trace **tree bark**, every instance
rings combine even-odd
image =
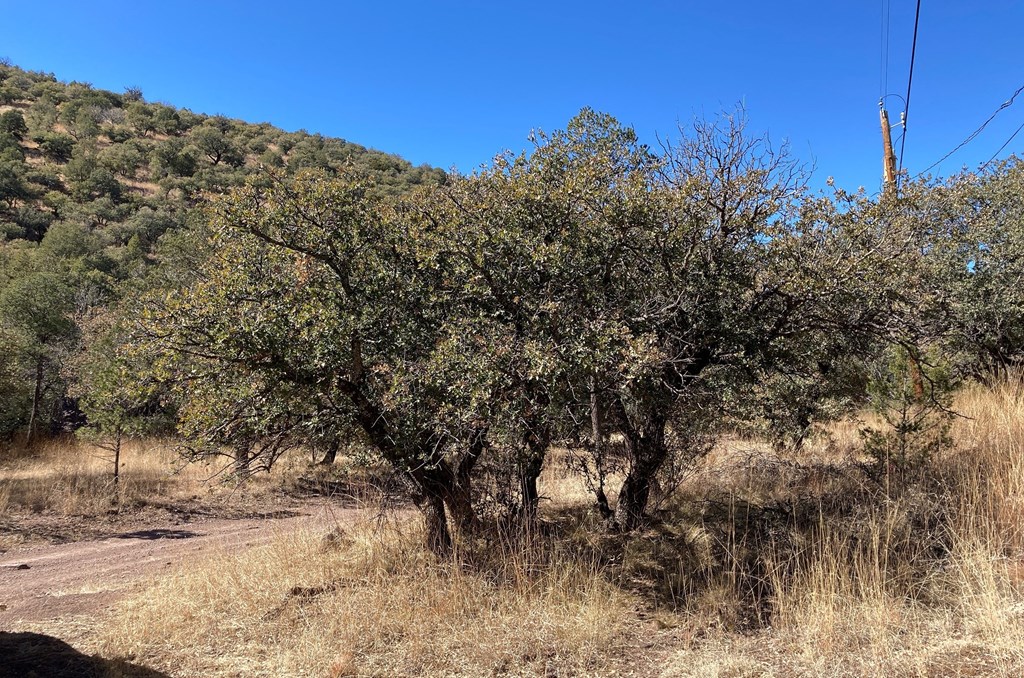
[[[455,472],[445,460],[441,459],[429,465],[423,463],[407,474],[414,501],[424,513],[426,521],[426,547],[438,555],[447,555],[456,539],[470,535],[479,527],[473,505],[471,489],[467,477],[460,481],[460,473]]]
[[[26,440],[26,443],[31,443],[35,437],[35,431],[38,423],[39,409],[41,404],[43,379],[45,363],[45,357],[39,356],[36,365],[35,383]]]
[[[424,518],[425,534],[425,546],[433,553],[439,556],[444,556],[451,553],[453,544],[451,533],[449,529],[443,501],[440,497],[439,496],[424,497],[419,506]]]
[[[668,451],[665,439],[665,419],[656,416],[639,429],[633,429],[627,426],[624,432],[627,448],[631,462],[631,466],[621,488],[615,510],[615,523],[620,531],[634,531],[643,524],[650,495],[652,483],[656,474],[668,456]]]
[[[120,461],[122,441],[122,433],[118,431],[115,436],[113,447],[113,462],[114,466],[113,481],[116,489],[119,483],[120,473]]]
[[[461,537],[471,536],[479,529],[479,522],[474,509],[471,489],[468,484],[456,483],[447,489],[444,503],[451,517],[451,522],[455,530],[456,536]]]
[[[531,520],[536,516],[539,503],[539,493],[537,482],[543,466],[544,453],[539,454],[531,450],[531,453],[520,469],[520,481],[521,503],[519,511],[520,519]]]
[[[592,455],[595,466],[596,481],[594,491],[597,507],[602,516],[606,520],[612,519],[614,514],[611,508],[604,489],[606,477],[606,445],[605,424],[599,395],[596,389],[596,380],[592,378],[590,384],[590,406],[591,428]]]
[[[331,443],[325,452],[323,457],[319,463],[320,465],[327,466],[333,465],[335,463],[338,451],[340,447],[340,443],[336,441]]]
[[[380,407],[371,401],[354,382],[346,382],[345,387],[352,402],[356,407],[356,419],[385,459],[397,468],[402,469],[414,501],[424,513],[427,525],[426,534],[426,545],[432,551],[439,554],[450,552],[455,537],[471,534],[478,528],[471,488],[471,476],[477,461],[487,445],[486,426],[474,431],[467,442],[466,452],[455,468],[437,450],[433,441],[423,441],[412,455],[396,446]]]

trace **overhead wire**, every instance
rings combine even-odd
[[[909,108],[911,97],[911,92],[916,54],[916,47],[918,34],[921,4],[921,0],[917,0],[916,7],[914,28],[909,72],[907,90],[903,120],[903,132],[901,138],[901,144],[899,158],[899,164],[896,176],[896,186],[898,191],[900,178],[902,171],[907,130],[907,125],[909,118]]]
[[[976,138],[995,118],[1001,111],[1013,105],[1017,96],[1024,92],[1024,85],[1021,85],[1013,94],[1010,98],[1001,104],[990,116],[987,120],[959,144],[941,158],[921,172],[916,177],[922,176],[940,164]],[[1016,134],[1016,131],[1007,142],[1011,141]]]
[[[889,0],[881,0],[881,24],[880,47],[880,76],[879,80],[880,90],[879,94],[880,98],[884,98],[887,94],[887,80],[889,56],[889,32],[891,5]]]
[[[1022,123],[993,155],[992,157],[981,166],[981,170],[983,170],[996,159],[996,158],[1012,141],[1024,128],[1024,123]]]

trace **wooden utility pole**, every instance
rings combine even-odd
[[[895,186],[896,172],[896,160],[893,148],[891,136],[891,128],[888,114],[882,101],[879,101],[883,148],[883,175],[885,188],[888,189]]]

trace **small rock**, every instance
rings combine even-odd
[[[23,563],[15,567],[16,570],[26,570],[30,569],[30,565]]]

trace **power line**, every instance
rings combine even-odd
[[[880,98],[884,98],[887,94],[887,81],[889,58],[889,45],[890,25],[891,3],[887,0],[882,0],[881,15],[880,58]]]
[[[919,177],[925,174],[940,164],[973,140],[990,124],[1001,111],[1011,106],[1014,102],[1017,96],[1024,92],[1024,84],[1013,93],[1013,95],[999,106],[984,123],[953,149],[937,161],[915,176]]]
[[[905,142],[907,130],[907,123],[909,119],[909,107],[911,96],[911,91],[916,53],[916,47],[918,32],[921,4],[921,0],[917,0],[915,18],[907,91],[903,121],[903,132],[901,140],[901,148],[899,156],[899,165],[896,176],[896,185],[898,191],[904,156]]]
[[[996,158],[1024,128],[1024,123],[1022,123],[1011,135],[1006,141],[980,169],[983,170],[996,159]]]

